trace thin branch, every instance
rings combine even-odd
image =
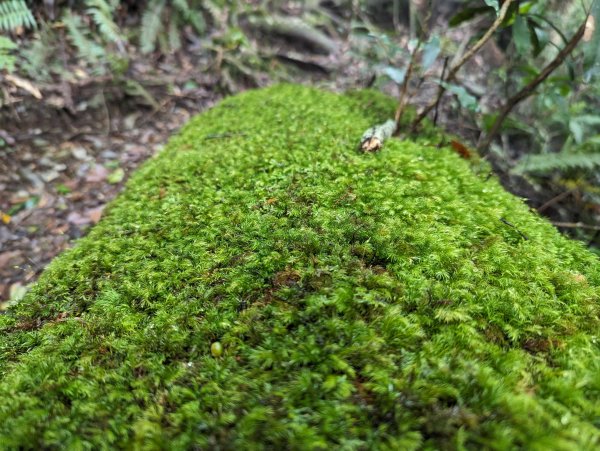
[[[528,240],[529,240],[529,237],[521,231],[513,224],[506,220],[505,218],[501,217],[500,220],[503,223],[514,229],[523,239]]]
[[[600,231],[600,226],[582,223],[580,222],[575,223],[565,222],[552,222],[553,225],[557,227],[568,228],[577,228],[591,230]]]
[[[537,77],[533,80],[516,94],[511,97],[501,109],[486,137],[478,144],[478,150],[482,152],[488,148],[491,142],[500,129],[503,122],[513,108],[520,102],[534,93],[537,87],[557,68],[558,68],[575,48],[584,35],[587,21],[587,15],[586,18],[568,43],[544,69],[539,73]]]
[[[437,102],[435,106],[434,116],[433,121],[433,125],[436,126],[438,117],[439,105],[442,97],[443,96],[439,95],[439,90],[443,89],[443,87],[441,83],[440,83],[438,87],[438,97]],[[440,80],[444,80],[445,75],[447,68],[448,61],[448,57],[445,57],[442,72]]]
[[[498,16],[492,25],[473,47],[467,51],[457,63],[452,66],[445,80],[442,81],[450,82],[455,79],[456,76],[461,67],[483,47],[501,25],[506,17],[509,8],[514,0],[505,0],[499,12]],[[435,106],[443,95],[445,91],[445,87],[438,91],[438,95],[418,114],[411,125],[411,132],[414,132],[420,123]]]
[[[412,53],[405,77],[403,81],[399,103],[395,115],[396,129],[395,133],[397,134],[400,129],[400,123],[406,107],[408,94],[408,86],[413,73],[416,60],[416,56],[423,42],[429,35],[429,22],[431,18],[433,7],[432,0],[428,0],[428,5],[427,12],[424,18],[415,48]],[[414,6],[412,2],[410,6]]]
[[[415,64],[417,54],[421,45],[421,39],[419,39],[411,55],[406,73],[401,87],[399,101],[398,106],[396,110],[394,119],[396,124],[396,129],[398,129],[401,120],[406,106],[406,100],[409,82],[412,76],[413,71]]]
[[[577,190],[577,188],[573,188],[573,189],[568,190],[561,193],[546,202],[538,208],[536,210],[540,213],[544,211],[556,203],[561,201],[572,193]]]

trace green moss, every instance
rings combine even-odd
[[[390,115],[394,101],[369,91],[341,96],[295,86],[280,86],[233,97],[191,121],[163,152],[137,172],[101,222],[71,250],[54,261],[24,301],[0,319],[0,439],[3,448],[135,449],[449,449],[591,449],[600,445],[600,267],[598,259],[576,242],[569,241],[484,173],[478,174],[454,153],[425,136],[417,142],[390,140],[380,154],[358,154],[357,141],[364,129]],[[215,356],[210,345],[219,341],[223,354]]]

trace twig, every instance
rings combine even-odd
[[[393,0],[393,6],[392,10],[393,18],[392,16],[394,29],[397,33],[400,29],[400,25],[398,20],[400,13],[400,7],[399,0]]]
[[[394,134],[397,128],[395,120],[390,119],[384,123],[376,125],[368,129],[361,138],[360,145],[360,150],[367,152],[375,152],[381,149],[384,142]]]
[[[394,119],[396,124],[396,130],[398,130],[406,105],[406,99],[409,81],[410,81],[416,60],[416,56],[422,43],[421,39],[419,39],[411,55],[406,73],[401,87],[399,101],[397,109],[395,115]]]
[[[553,225],[557,227],[568,228],[577,228],[591,230],[600,231],[600,226],[592,225],[579,222],[574,223],[566,222],[552,222]]]
[[[551,199],[547,201],[536,210],[540,213],[542,212],[551,206],[560,201],[575,191],[578,188],[574,188],[563,192],[559,194]]]
[[[544,69],[539,73],[537,77],[533,80],[516,94],[511,97],[501,109],[490,130],[485,137],[478,145],[478,150],[481,152],[488,148],[492,140],[498,132],[503,122],[513,108],[520,102],[534,93],[535,89],[558,67],[560,66],[567,57],[575,48],[584,35],[587,21],[587,16],[577,31],[568,43]]]
[[[435,105],[433,124],[435,127],[437,124],[438,115],[439,109],[439,105],[442,97],[443,96],[439,95],[439,90],[443,89],[443,87],[441,83],[440,82],[438,89],[438,94],[437,101]],[[447,56],[444,60],[443,68],[440,80],[444,80],[445,75],[447,67],[448,60]]]
[[[505,0],[498,14],[498,16],[492,25],[473,47],[467,51],[457,63],[452,66],[445,80],[441,81],[450,82],[455,79],[456,76],[461,67],[474,55],[481,49],[503,22],[510,6],[514,0]],[[418,126],[431,110],[439,103],[439,100],[443,95],[446,89],[442,87],[438,92],[438,94],[416,117],[411,125],[411,132],[414,132]]]
[[[528,240],[529,240],[529,237],[522,232],[514,225],[505,219],[505,218],[502,217],[501,216],[500,221],[509,226],[515,229],[517,232],[523,239]]]

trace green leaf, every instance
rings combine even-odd
[[[526,21],[524,17],[520,15],[516,15],[514,23],[512,29],[513,34],[513,38],[517,52],[521,55],[525,55],[529,50],[531,45],[529,29]]]
[[[569,128],[573,136],[576,143],[579,144],[583,141],[584,129],[583,125],[579,122],[577,120],[573,119],[573,120],[569,121]]]
[[[449,24],[450,27],[455,27],[459,25],[464,22],[468,21],[472,19],[476,16],[483,14],[487,14],[490,11],[488,7],[473,7],[469,8],[464,8],[458,13],[450,19]]]
[[[586,128],[600,125],[600,116],[585,114],[587,115],[582,115],[571,118],[569,122],[569,128],[571,132],[576,143],[579,144],[583,143],[585,136]]]
[[[390,66],[388,66],[383,69],[383,73],[386,75],[396,83],[398,84],[402,84],[404,80],[406,74],[406,70],[397,68]]]
[[[484,0],[486,4],[487,5],[494,8],[496,12],[497,16],[499,13],[499,1],[497,0]]]
[[[441,84],[444,88],[456,95],[458,99],[461,106],[471,111],[475,112],[479,111],[479,105],[477,99],[472,95],[463,87],[445,82],[442,81]]]
[[[0,70],[6,69],[9,73],[15,70],[16,57],[10,53],[13,50],[17,49],[17,45],[13,41],[6,37],[0,36]]]
[[[430,68],[437,58],[441,50],[439,36],[434,35],[424,47],[423,51],[422,62],[422,67],[424,71]]]
[[[547,37],[544,30],[538,28],[536,23],[532,19],[527,18],[527,25],[529,33],[530,42],[533,48],[532,51],[534,57],[538,56],[541,52],[547,43]],[[539,40],[541,36],[542,40]]]
[[[149,3],[142,17],[142,24],[140,38],[141,49],[142,53],[149,53],[154,51],[159,33],[161,32],[163,27],[162,20],[162,15],[165,4],[165,0],[156,0]]]

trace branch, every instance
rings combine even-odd
[[[575,48],[584,35],[588,18],[587,16],[573,37],[548,65],[538,74],[538,76],[516,94],[510,98],[501,110],[486,137],[478,145],[478,150],[481,152],[487,149],[495,135],[498,133],[503,122],[513,108],[520,102],[534,93],[535,89],[558,67],[561,65],[566,58]]]
[[[481,49],[503,22],[510,6],[514,0],[505,0],[498,14],[498,16],[492,25],[473,47],[455,64],[451,68],[446,79],[441,81],[451,82],[456,76],[461,67],[476,53]],[[427,115],[439,102],[445,91],[445,87],[438,91],[438,95],[418,114],[411,125],[411,132],[415,131],[417,127]]]
[[[438,95],[434,113],[433,124],[435,127],[437,124],[438,114],[438,110],[442,95]],[[448,57],[445,57],[442,72],[440,79],[440,80],[444,80],[445,74],[447,69]],[[441,83],[440,83],[438,87],[438,90],[444,89]]]
[[[557,227],[566,228],[577,228],[591,230],[600,231],[600,226],[592,225],[579,222],[575,223],[563,222],[552,222],[553,225]]]
[[[399,101],[395,116],[396,129],[398,129],[406,106],[406,101],[408,86],[414,67],[416,59],[416,55],[421,45],[421,39],[419,39],[411,55],[408,66],[401,88]]]

